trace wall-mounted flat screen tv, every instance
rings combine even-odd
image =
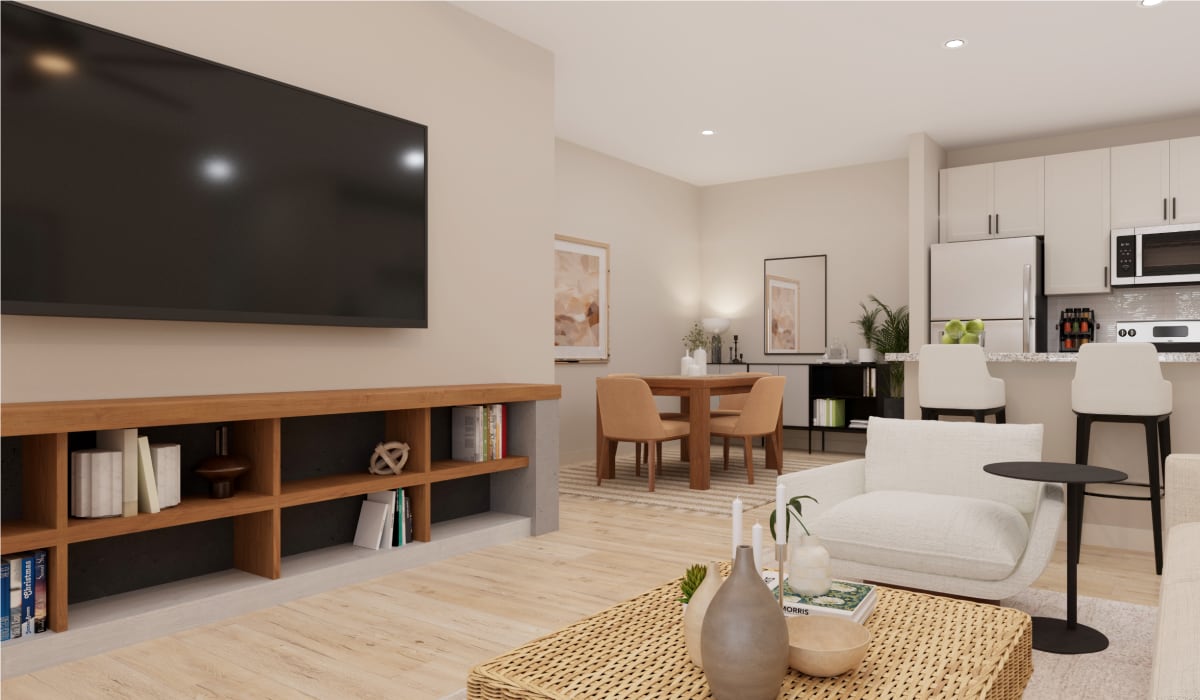
[[[14,3],[2,3],[2,201],[0,213],[2,312],[9,314],[394,327],[427,327],[427,130],[425,126]]]

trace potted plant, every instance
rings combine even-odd
[[[684,336],[682,340],[686,347],[689,354],[700,368],[697,374],[704,374],[708,363],[707,352],[709,337],[699,322],[692,325],[692,327],[688,334]]]
[[[888,353],[906,353],[909,349],[909,313],[907,305],[901,306],[894,309],[883,303],[872,294],[869,298],[874,307],[868,307],[866,303],[859,303],[863,314],[854,322],[868,347],[876,351],[881,358]],[[903,402],[904,366],[902,362],[888,362],[889,396],[884,399],[884,415],[903,417]]]

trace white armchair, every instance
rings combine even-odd
[[[980,599],[1001,600],[1024,590],[1041,575],[1053,551],[1064,510],[1064,490],[1061,485],[1008,479],[983,472],[984,464],[1003,461],[1041,461],[1042,425],[997,424],[886,419],[870,418],[865,458],[779,476],[788,498],[808,494],[820,502],[805,505],[805,523],[831,553],[833,575]]]

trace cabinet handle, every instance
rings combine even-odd
[[[1000,225],[999,223],[1000,219],[999,220],[999,216],[998,212],[995,216],[995,232],[997,236],[999,235]]]
[[[1103,285],[1105,288],[1109,288],[1109,270],[1108,266],[1105,266],[1104,269]]]
[[[987,228],[987,235],[991,236],[992,232],[992,216],[990,213],[987,218],[988,219]]]
[[[1167,213],[1167,198],[1163,198],[1163,220],[1166,221],[1168,220]]]
[[[1171,198],[1172,219],[1177,219],[1176,197]]]

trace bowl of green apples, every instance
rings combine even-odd
[[[953,319],[946,322],[941,340],[941,344],[983,344],[984,322],[980,319],[973,319],[965,322],[957,319]]]

